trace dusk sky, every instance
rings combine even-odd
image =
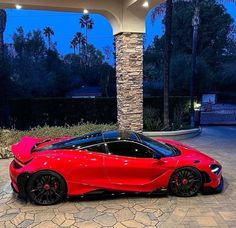
[[[52,38],[54,42],[57,42],[57,48],[61,54],[66,54],[72,52],[69,44],[74,34],[79,31],[83,32],[79,24],[79,19],[82,14],[78,13],[53,12],[49,11],[42,11],[22,10],[9,9],[7,12],[7,28],[5,32],[5,43],[11,43],[11,38],[13,34],[17,27],[22,26],[26,32],[35,29],[42,29],[49,25],[55,31],[55,36]],[[93,19],[95,24],[93,29],[89,32],[89,42],[95,45],[98,49],[103,50],[104,47],[109,46],[112,48],[113,37],[112,33],[112,29],[107,19],[100,15],[94,14],[89,14]],[[163,26],[161,23],[161,18],[158,18],[157,22],[153,25],[151,24],[150,17],[150,13],[149,13],[146,20],[146,28],[147,32],[145,38],[145,47],[153,40],[154,35],[161,35],[163,31]],[[231,14],[236,22],[236,3],[226,3],[225,6],[228,12]]]

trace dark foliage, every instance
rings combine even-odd
[[[82,86],[89,86],[100,85],[104,96],[114,96],[114,85],[115,71],[113,67],[104,61],[103,54],[92,45],[88,44],[86,48],[82,47],[79,54],[69,54],[63,57],[58,53],[55,46],[47,48],[41,31],[35,30],[26,34],[21,26],[13,35],[13,44],[14,48],[9,47],[6,52],[6,58],[8,63],[7,70],[7,76],[9,83],[8,87],[9,93],[7,94],[9,98],[21,97],[21,98],[44,97],[62,97],[71,90],[80,88]]]
[[[217,3],[213,0],[204,0],[200,2],[200,24],[199,28],[197,52],[197,68],[195,85],[196,93],[199,97],[202,93],[215,92],[228,92],[230,91],[235,92],[236,82],[236,67],[235,63],[236,55],[236,44],[233,27],[234,26],[232,17],[227,12],[223,5]],[[194,7],[192,2],[182,1],[175,1],[173,9],[172,36],[172,54],[170,80],[170,93],[173,95],[189,95],[192,60],[192,18],[194,11]],[[146,49],[144,57],[144,74],[146,79],[156,80],[159,84],[163,84],[163,76],[164,36],[160,37],[155,37],[154,42]]]
[[[43,98],[34,99],[19,99],[11,100],[10,105],[10,126],[11,126],[17,129],[26,129],[34,127],[47,125],[52,126],[64,126],[65,124],[72,125],[80,122],[107,123],[117,123],[117,107],[116,98],[106,98],[84,99],[58,98]],[[188,121],[188,110],[185,110],[185,114],[181,117],[175,116],[178,108],[183,106],[183,111],[189,104],[189,97],[170,97],[170,120],[171,125],[180,125]],[[163,97],[152,97],[150,98],[144,98],[144,111],[150,107],[156,110],[159,110],[156,118],[163,119],[163,108],[161,108],[163,103]],[[149,114],[151,112],[147,113],[147,119]],[[176,118],[185,118],[180,120]],[[144,113],[144,119],[146,114]]]

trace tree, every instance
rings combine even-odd
[[[86,40],[82,33],[81,32],[77,32],[75,36],[75,40],[76,39],[79,46],[79,54],[81,54],[81,45],[82,47],[86,45]]]
[[[198,26],[194,23],[193,24],[193,31],[191,25],[191,17],[193,22],[194,22],[199,22],[201,15],[199,14],[200,8],[207,7],[207,8],[212,7],[217,4],[215,0],[201,0],[203,1],[195,0],[179,0],[174,3],[174,12],[176,8],[181,10],[183,13],[179,15],[179,19],[185,20],[179,27],[175,32],[182,26],[186,27],[187,24],[190,27],[192,35],[186,36],[186,30],[182,30],[183,33],[179,40],[179,45],[180,49],[187,49],[192,55],[192,71],[191,90],[191,112],[194,113],[193,102],[193,98],[195,94],[195,88],[194,84],[196,73],[196,62],[199,45],[197,45],[197,42],[200,42],[201,36],[198,40]],[[166,117],[168,113],[167,96],[168,72],[167,74],[170,64],[170,57],[168,57],[168,49],[170,55],[170,45],[168,48],[172,41],[174,49],[176,49],[176,44],[174,41],[174,33],[172,36],[173,38],[171,39],[171,25],[176,23],[175,20],[169,23],[165,20],[168,14],[167,10],[169,5],[169,10],[171,5],[169,0],[169,4],[167,0],[165,5],[161,5],[155,8],[152,13],[152,20],[154,21],[158,15],[160,15],[165,9],[166,13],[164,21],[165,25],[165,44],[166,50],[164,56],[164,82],[164,122],[168,122]],[[223,31],[219,31],[220,35],[219,38],[226,31],[230,31],[227,26]],[[186,9],[191,9],[188,12],[188,17],[183,18],[182,14],[186,14]],[[186,47],[184,43],[185,40],[188,40],[189,43]],[[209,25],[208,20],[212,18],[208,17],[206,21]],[[170,30],[170,34],[167,30],[167,25]],[[214,38],[212,36],[210,42],[212,42]],[[171,9],[168,13],[173,12]],[[220,13],[220,8],[217,12]],[[210,31],[206,30],[207,34]],[[217,23],[215,28],[217,29]],[[193,120],[193,114],[191,118]],[[217,63],[213,60],[212,62]],[[167,17],[170,19],[170,16]],[[211,58],[208,59],[211,61]],[[216,19],[219,20],[219,18]]]
[[[4,33],[6,26],[6,22],[7,18],[6,11],[2,9],[0,9],[0,86],[1,84],[0,93],[0,120],[2,119],[3,119],[3,116],[6,116],[4,110],[1,110],[1,106],[5,103],[5,98],[7,93],[6,89],[7,81],[7,66],[6,68],[7,63],[6,59],[4,57]],[[0,126],[1,124],[1,120],[0,122]]]
[[[165,4],[165,16],[164,20],[165,28],[165,35],[164,33],[165,41],[164,60],[164,86],[163,90],[164,104],[163,102],[164,108],[164,128],[168,129],[169,127],[169,83],[170,71],[171,51],[171,36],[172,30],[171,32],[172,20],[172,13],[173,5],[172,0],[167,0]],[[163,9],[163,5],[160,5],[162,6],[155,8],[157,9],[153,11],[152,16],[153,20],[155,20],[155,19]]]
[[[94,24],[93,20],[92,20],[88,14],[83,15],[80,19],[80,24],[81,28],[85,28],[85,62],[87,65],[87,50],[88,46],[87,48],[88,44],[88,30],[91,30],[93,28]]]
[[[0,9],[0,63],[2,64],[3,59],[4,55],[4,43],[3,34],[5,30],[6,26],[6,20],[7,18],[6,11],[2,9]]]
[[[76,50],[78,45],[78,42],[76,37],[74,37],[70,42],[70,47],[74,49],[73,50],[74,54],[76,54]]]
[[[215,68],[220,64],[222,64],[223,56],[227,56],[232,48],[233,40],[231,35],[233,31],[233,20],[231,16],[227,13],[223,5],[219,4],[212,0],[199,1],[200,15],[199,13],[201,26],[199,27],[198,36],[198,40],[197,51],[198,55],[203,56],[207,60],[208,64]],[[190,18],[194,15],[195,8],[194,8],[192,3],[183,2],[179,2],[175,4],[173,18],[173,44],[174,50],[172,51],[178,50],[188,54],[192,54],[192,32],[193,30]],[[177,32],[177,26],[180,29]]]
[[[85,36],[86,46],[88,42],[88,30],[91,30],[93,28],[94,24],[93,20],[92,20],[88,14],[83,15],[80,19],[80,22],[81,28],[85,28],[86,34],[85,32]]]
[[[74,49],[74,55],[76,52],[76,50],[79,46],[79,54],[81,54],[82,47],[84,47],[86,43],[86,42],[85,38],[81,32],[77,32],[74,36],[70,43],[70,47]]]
[[[116,79],[115,70],[112,66],[105,62],[102,65],[98,66],[100,77],[100,84],[103,96],[107,97],[111,96],[115,96],[116,88]]]
[[[50,51],[51,47],[51,36],[55,35],[54,34],[54,31],[48,26],[44,28],[43,31],[43,32],[45,36],[48,40],[48,48]]]
[[[41,31],[37,30],[25,34],[23,28],[19,27],[12,37],[15,50],[15,55],[12,60],[10,79],[11,79],[11,96],[24,97],[41,96],[45,96],[51,93],[52,95],[54,92],[54,79],[53,74],[48,72],[44,64],[45,54],[47,51],[46,45]]]
[[[225,63],[227,67],[233,64],[226,64],[235,61],[236,53],[236,43],[234,39],[233,20],[222,5],[210,0],[208,1],[200,1],[200,19],[201,25],[198,31],[197,48],[196,75],[195,96],[200,96],[200,94],[208,92],[221,91],[227,88],[226,86],[222,87],[220,85],[225,77],[221,66]],[[190,77],[192,73],[191,69],[192,65],[192,38],[193,30],[191,18],[194,14],[195,8],[192,2],[185,2],[179,1],[174,3],[173,11],[172,32],[172,54],[170,80],[170,91],[172,95],[190,95]],[[152,78],[161,82],[162,71],[163,67],[163,55],[164,37],[158,37],[156,36],[152,44],[145,50],[144,59],[144,73],[145,77]],[[228,88],[232,88],[229,83]]]
[[[14,53],[13,55],[6,53],[6,60],[9,70],[9,74],[7,74],[7,80],[4,79],[4,83],[10,92],[8,97],[12,98],[15,97],[22,98],[63,96],[72,89],[80,88],[81,85],[90,86],[101,86],[104,95],[110,96],[109,95],[114,94],[115,86],[115,72],[111,65],[104,63],[104,57],[102,53],[92,45],[87,44],[87,63],[86,68],[81,60],[85,60],[80,55],[70,54],[62,58],[55,48],[48,51],[47,42],[42,31],[36,30],[26,33],[22,27],[19,27],[12,36]],[[81,52],[85,51],[83,48],[85,39],[80,33],[75,34],[72,44],[75,52],[80,41],[81,48]],[[109,72],[109,81],[103,82]]]
[[[109,63],[112,52],[112,49],[108,46],[107,46],[103,48],[103,50],[105,57],[106,65],[105,64],[103,65],[108,67],[104,67],[104,69],[106,69],[105,73],[102,78],[101,83],[105,96],[108,97],[109,95],[109,87],[112,67],[110,67]]]
[[[198,30],[200,21],[199,14],[200,10],[199,5],[199,1],[197,0],[196,3],[194,13],[192,20],[193,33],[192,44],[192,74],[190,86],[190,106],[191,118],[190,123],[192,128],[196,127],[195,126],[195,118],[194,101],[195,92],[194,89],[195,84],[196,70],[197,52],[197,48]]]

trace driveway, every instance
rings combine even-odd
[[[50,206],[38,206],[18,200],[16,196],[12,193],[9,183],[8,172],[8,166],[11,160],[0,160],[0,228],[5,227],[40,227],[44,228],[57,227],[86,227],[90,228],[97,227],[161,227],[236,227],[236,127],[206,127],[200,136],[181,141],[202,150],[214,157],[222,163],[224,170],[224,174],[226,185],[223,193],[215,195],[200,195],[190,198],[180,198],[172,196],[162,196],[150,197],[139,195],[130,195],[119,197],[100,197],[85,199],[77,198],[58,205]]]

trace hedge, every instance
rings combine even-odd
[[[18,130],[14,129],[0,129],[0,158],[5,158],[12,157],[12,155],[10,151],[10,146],[15,143],[19,141],[20,138],[26,135],[28,136],[37,137],[43,137],[47,138],[65,136],[78,136],[87,133],[99,130],[112,130],[117,129],[117,125],[100,124],[82,123],[78,125],[71,126],[57,127],[59,126],[51,127],[47,126],[41,127],[37,127],[29,130],[23,131]]]
[[[91,99],[55,98],[37,98],[33,99],[15,99],[10,101],[9,106],[8,120],[1,124],[7,127],[13,127],[17,129],[26,130],[33,127],[46,125],[51,126],[64,126],[65,124],[71,125],[75,125],[81,122],[90,122],[100,124],[112,124],[117,122],[117,103],[116,98],[97,98]],[[144,99],[144,109],[151,107],[158,110],[159,116],[156,118],[163,119],[163,97],[148,97]],[[181,105],[184,106],[188,105],[189,101],[189,97],[170,97],[170,120],[174,119],[174,113],[177,107]]]

